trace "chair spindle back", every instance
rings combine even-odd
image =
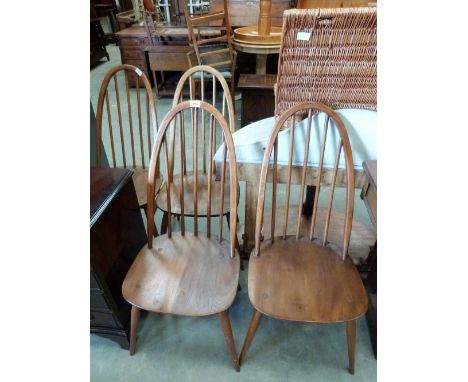
[[[219,240],[223,240],[222,232],[223,208],[225,202],[226,168],[228,161],[229,169],[230,214],[230,235],[231,257],[235,255],[235,243],[237,224],[237,207],[238,191],[237,170],[234,147],[230,129],[222,114],[213,106],[203,101],[195,100],[181,102],[173,107],[164,118],[159,129],[155,144],[152,152],[148,186],[148,216],[153,216],[155,209],[154,201],[155,193],[154,185],[155,177],[155,168],[163,145],[164,149],[163,158],[165,166],[164,172],[166,192],[166,210],[168,214],[168,227],[167,234],[170,238],[172,234],[171,219],[171,196],[179,198],[181,208],[180,221],[181,234],[185,234],[184,192],[187,185],[187,172],[186,153],[190,148],[185,138],[186,134],[183,113],[189,113],[191,122],[193,163],[192,171],[194,192],[193,201],[194,235],[198,236],[198,205],[201,198],[201,193],[207,193],[207,237],[211,237],[211,215],[219,215],[219,230],[218,234]],[[199,180],[197,159],[198,155],[199,117],[202,111],[206,114],[210,121],[208,134],[209,138],[208,145],[209,154],[207,184],[200,184]],[[213,159],[215,151],[216,126],[219,126],[222,136],[221,140],[224,145],[223,160],[221,168],[220,206],[212,206],[214,179],[213,175],[214,171]],[[171,176],[177,163],[172,149],[175,164],[170,165],[166,145],[172,134],[178,147],[178,165],[179,179],[173,182],[179,182],[179,195],[171,194],[171,182],[167,181]],[[153,232],[153,222],[151,218],[148,222],[148,247],[152,248]]]
[[[155,105],[150,84],[145,74],[138,68],[132,65],[123,64],[115,66],[108,71],[103,79],[99,93],[96,118],[97,124],[97,143],[96,147],[97,157],[97,166],[101,166],[101,143],[103,135],[103,117],[106,116],[112,157],[112,167],[146,168],[149,164],[153,138],[156,134],[158,125]],[[135,81],[136,90],[130,90],[129,80],[132,76]],[[118,130],[117,135],[113,123],[116,119],[118,123]],[[120,151],[116,142],[115,135],[119,136],[120,144]],[[125,88],[122,96],[120,87],[124,81]],[[142,111],[142,98],[144,98],[145,106],[145,112]],[[123,109],[127,112],[129,118],[123,118]],[[131,149],[131,158],[127,157]],[[123,78],[118,75],[123,73]],[[132,103],[137,105],[132,107]],[[136,158],[139,153],[140,158]],[[140,88],[144,89],[142,93]]]
[[[269,170],[273,171],[272,180],[272,205],[271,228],[271,240],[275,241],[275,230],[277,202],[278,166],[278,134],[284,130],[284,125],[289,125],[289,149],[287,162],[286,183],[286,198],[281,239],[285,240],[287,232],[292,173],[300,174],[300,191],[298,213],[295,236],[298,241],[301,237],[302,206],[305,184],[311,184],[316,186],[315,197],[310,226],[309,241],[319,239],[322,246],[328,245],[327,241],[336,182],[338,173],[342,172],[341,176],[345,176],[347,185],[344,230],[341,252],[344,260],[347,254],[351,232],[354,201],[354,168],[350,143],[346,128],[337,113],[327,106],[316,102],[307,102],[295,106],[286,111],[276,122],[267,144],[261,170],[258,202],[256,220],[255,247],[255,255],[259,255],[263,221],[267,175]],[[322,183],[326,183],[330,186],[322,238],[317,238],[314,234],[316,227],[318,203]],[[325,149],[333,144],[333,137],[339,138],[333,163],[331,176],[324,176],[324,172],[329,170],[325,166]],[[305,139],[303,143],[303,156],[295,155],[295,151],[300,151],[301,147],[295,142],[295,130],[303,127],[306,125]],[[315,183],[305,181],[309,173],[311,155],[319,157],[318,164],[312,175],[312,182],[315,178]],[[325,115],[323,127],[318,125],[319,119],[319,112]],[[340,166],[341,151],[344,151],[344,170]],[[308,117],[299,124],[296,124],[296,120],[306,115]],[[315,146],[312,141],[312,136],[318,138]],[[318,149],[315,154],[311,152],[318,145]],[[305,133],[302,129],[296,134]],[[273,154],[272,163],[270,158]]]
[[[190,100],[196,100],[196,91],[195,80],[200,80],[200,88],[201,101],[208,102],[214,107],[222,111],[222,116],[227,120],[230,131],[233,134],[235,130],[235,123],[234,106],[230,90],[226,81],[220,72],[214,68],[204,65],[200,65],[189,69],[181,76],[174,94],[173,107],[184,101],[183,96],[183,90],[188,81],[190,92]],[[202,163],[202,170],[206,175],[208,158],[212,158],[216,149],[216,135],[214,141],[208,150],[206,146],[206,137],[205,110],[201,109],[202,146],[201,151],[203,156]],[[173,169],[175,136],[174,121],[171,129],[170,148],[171,146],[170,159],[170,168]],[[207,99],[208,98],[205,91],[205,73],[208,81],[212,80],[211,95],[211,100]],[[221,86],[223,93],[222,92],[221,100],[217,99],[217,80]],[[210,119],[210,128],[214,122],[213,115]],[[179,117],[182,119],[179,123],[183,123],[183,116],[182,112]],[[228,113],[226,118],[226,108]]]

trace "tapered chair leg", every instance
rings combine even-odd
[[[131,356],[135,353],[136,345],[136,341],[137,329],[139,321],[140,315],[140,310],[137,306],[132,306],[131,313],[131,317],[130,338],[130,347],[129,351]]]
[[[242,365],[247,352],[249,348],[257,330],[262,316],[260,312],[254,309],[254,313],[249,326],[248,330],[240,355],[239,359],[239,363]]]
[[[233,336],[232,329],[229,317],[228,310],[220,313],[219,315],[222,328],[226,341],[229,350],[231,354],[233,364],[236,371],[240,371],[239,361],[236,350]]]
[[[356,333],[356,320],[351,320],[353,321],[347,321],[346,324],[348,351],[349,367],[348,369],[351,374],[354,374],[355,358]]]

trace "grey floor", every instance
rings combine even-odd
[[[201,318],[177,317],[148,313],[142,316],[138,330],[137,352],[132,357],[115,342],[95,335],[91,335],[91,381],[299,381],[375,381],[377,364],[373,354],[365,317],[358,319],[357,331],[356,372],[354,377],[347,372],[347,348],[344,324],[304,324],[275,320],[264,316],[239,374],[234,371],[217,317]],[[253,311],[247,293],[247,281],[248,263],[245,270],[241,272],[240,281],[242,288],[230,310],[230,315],[236,346],[239,352]],[[95,112],[101,80],[109,68],[120,63],[119,47],[108,45],[107,49],[111,58],[110,62],[105,61],[90,71],[90,98]],[[354,220],[370,227],[370,222],[365,208],[356,191]],[[170,108],[173,99],[163,98],[156,101],[159,122]],[[244,220],[243,207],[245,199],[244,188],[241,184],[239,207],[240,225]],[[236,117],[240,115],[240,101],[236,101]],[[338,193],[336,202],[340,204]],[[236,125],[240,123],[237,117]]]

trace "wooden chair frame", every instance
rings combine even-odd
[[[152,152],[147,188],[148,196],[147,214],[148,220],[148,241],[138,255],[129,271],[122,287],[123,296],[132,304],[131,322],[130,355],[135,352],[137,327],[141,309],[163,313],[193,316],[219,315],[223,332],[235,369],[239,372],[239,363],[228,313],[235,297],[239,268],[235,244],[237,223],[236,216],[238,195],[237,168],[233,141],[226,121],[219,111],[211,105],[203,101],[191,100],[175,105],[164,118],[159,129]],[[230,207],[232,211],[230,225],[230,242],[223,241],[222,228],[222,215],[220,215],[218,238],[211,238],[210,223],[205,238],[198,232],[197,217],[197,197],[195,192],[194,207],[195,213],[193,234],[187,234],[185,229],[184,198],[183,180],[181,183],[181,232],[176,234],[172,232],[172,227],[169,223],[167,233],[153,239],[154,223],[152,217],[155,211],[155,183],[159,157],[162,149],[166,180],[170,175],[168,152],[168,130],[173,121],[182,113],[188,110],[197,114],[201,109],[210,114],[215,121],[210,126],[211,135],[215,134],[216,124],[222,128],[225,146],[222,179],[224,184],[226,176],[226,162],[229,157]],[[199,266],[189,277],[190,267],[179,272],[170,267],[178,256],[183,256],[190,261],[200,263],[207,260],[216,263],[217,269],[209,268],[214,273],[219,272],[220,268],[229,265],[226,271],[205,284],[199,281],[202,276],[196,272],[205,271],[206,263],[201,271]],[[201,308],[202,301],[207,300],[213,288],[212,282],[223,283],[222,300],[215,294],[216,305],[206,304]],[[196,292],[189,298],[190,304],[185,300],[185,294],[172,291],[167,295],[163,294],[168,285],[190,292],[200,286],[202,291]],[[168,197],[166,206],[171,220],[171,182],[165,182]],[[207,252],[202,256],[189,245],[193,242],[207,246]],[[153,276],[160,281],[161,274],[174,282],[154,286]],[[185,143],[183,136],[184,124],[180,124],[178,138],[179,144],[183,147]],[[164,261],[165,267],[153,264],[156,261]],[[192,146],[196,158],[197,146],[196,140]],[[179,156],[181,168],[184,167],[183,155]],[[171,256],[167,258],[167,248],[172,248]],[[146,283],[140,279],[141,275],[148,282],[146,287],[141,285]],[[210,161],[209,171],[211,175],[213,168],[212,161]],[[196,134],[199,125],[195,123],[193,127]],[[208,195],[212,188],[208,182]],[[158,299],[153,298],[155,294],[159,295]],[[224,187],[220,188],[224,196]],[[154,249],[153,240],[157,240]],[[157,276],[152,272],[160,272]],[[195,170],[195,185],[197,179]]]
[[[254,313],[239,357],[242,364],[259,324],[263,313],[275,318],[307,322],[346,322],[348,345],[349,371],[354,374],[355,341],[356,319],[367,311],[367,297],[359,275],[348,255],[349,242],[351,233],[354,202],[354,170],[351,147],[346,129],[338,114],[325,105],[315,102],[306,102],[292,107],[280,116],[274,127],[265,150],[260,177],[255,236],[255,246],[249,269],[249,297],[254,307]],[[287,255],[297,259],[300,264],[303,258],[320,253],[315,257],[332,256],[331,263],[327,263],[322,276],[327,277],[328,266],[339,270],[328,278],[344,274],[348,275],[336,290],[345,290],[349,287],[356,288],[356,297],[352,304],[338,299],[344,297],[341,292],[326,301],[333,301],[332,307],[327,306],[326,313],[322,313],[324,302],[311,291],[304,291],[305,300],[299,300],[297,310],[292,309],[285,312],[284,308],[269,302],[265,303],[256,295],[260,293],[268,295],[268,291],[259,292],[261,284],[268,283],[270,290],[272,285],[284,285],[276,281],[257,279],[257,275],[262,274],[259,269],[273,259],[271,252],[275,242],[284,242],[285,248],[303,248]],[[326,114],[320,146],[320,161],[318,167],[315,198],[308,238],[301,238],[302,207],[308,163],[312,118],[318,111]],[[306,114],[308,118],[299,201],[299,209],[295,236],[286,236],[288,220],[295,124],[296,120],[302,119]],[[331,119],[340,135],[336,154],[323,231],[323,237],[319,238],[314,236],[322,175],[327,135]],[[290,142],[289,161],[287,173],[285,215],[281,237],[275,237],[276,199],[277,189],[277,154],[278,134],[290,121]],[[328,242],[327,238],[340,157],[343,150],[344,154],[347,185],[344,229],[342,247]],[[262,233],[267,175],[268,171],[273,171],[271,231],[271,239],[262,243],[263,237]],[[262,257],[262,247],[270,251],[262,262],[255,260]],[[296,308],[296,302],[291,302],[289,307]],[[305,304],[310,307],[306,314],[304,310]],[[270,164],[270,157],[273,152],[273,165]],[[275,295],[270,295],[268,300],[275,300]],[[342,260],[336,260],[335,256],[340,256]],[[310,280],[310,285],[315,286],[314,281]],[[298,270],[292,265],[293,272]],[[284,259],[287,253],[281,253]]]

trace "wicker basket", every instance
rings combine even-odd
[[[305,9],[301,10],[293,9],[284,12],[283,23],[283,31],[280,51],[277,76],[275,114],[277,118],[285,111],[296,104],[307,101],[321,102],[334,108],[356,108],[377,110],[377,17],[376,8],[367,8]]]

